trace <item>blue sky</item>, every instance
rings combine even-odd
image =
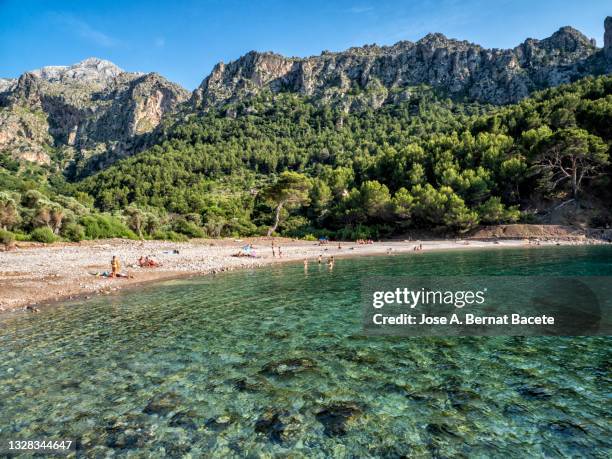
[[[603,42],[603,21],[606,15],[612,15],[612,2],[605,0],[568,1],[564,0],[440,0],[406,1],[369,0],[335,1],[331,0],[287,1],[266,0],[256,1],[220,0],[128,1],[0,0],[0,77],[15,77],[26,71],[46,65],[67,65],[92,56],[110,60],[128,71],[155,71],[189,89],[195,88],[218,61],[228,62],[253,49],[261,51],[271,50],[285,55],[302,56],[318,54],[323,50],[335,51],[370,43],[391,44],[400,40],[415,41],[430,32],[441,32],[450,37],[469,40],[487,47],[513,47],[528,37],[544,39],[563,25],[571,25],[597,40],[599,47]]]

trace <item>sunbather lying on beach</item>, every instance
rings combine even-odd
[[[161,264],[148,256],[144,257],[141,256],[138,261],[138,265],[143,268],[156,267],[161,266]]]
[[[254,250],[244,251],[245,250],[240,250],[240,251],[232,255],[234,257],[250,257],[257,258],[257,256]]]
[[[133,278],[133,276],[128,274],[120,273],[116,273],[114,276],[113,273],[108,271],[103,271],[105,272],[94,272],[88,273],[97,277],[114,278]]]

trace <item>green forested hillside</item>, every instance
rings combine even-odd
[[[328,234],[340,237],[382,237],[416,228],[456,233],[466,231],[480,224],[532,220],[542,216],[533,214],[573,199],[573,205],[610,202],[610,146],[612,142],[612,77],[599,77],[537,93],[519,104],[500,108],[460,105],[437,97],[422,87],[410,101],[352,114],[312,104],[308,100],[293,94],[275,95],[265,94],[220,113],[190,114],[168,130],[165,141],[76,184],[61,184],[62,192],[72,194],[82,201],[93,196],[97,211],[120,214],[135,233],[145,236],[171,231],[189,235],[263,234],[278,219],[277,233],[300,236]],[[599,206],[589,225],[610,224],[609,208]],[[23,196],[13,196],[23,209]],[[36,226],[30,221],[27,231]]]

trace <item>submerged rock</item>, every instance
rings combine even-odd
[[[168,392],[154,396],[151,400],[150,399],[147,405],[143,410],[144,413],[149,414],[156,414],[160,416],[165,416],[171,412],[176,410],[182,400],[177,394],[171,392]]]
[[[289,331],[284,331],[270,330],[272,331],[267,331],[265,334],[266,337],[277,339],[285,339],[289,337],[290,335]]]
[[[261,390],[265,384],[265,381],[258,381],[254,382],[245,378],[240,378],[231,381],[231,383],[236,390],[240,392],[255,392]],[[265,379],[264,377],[260,379]]]
[[[186,457],[191,449],[191,445],[187,444],[182,444],[177,441],[170,441],[162,443],[167,457]]]
[[[346,434],[348,424],[363,413],[363,408],[360,404],[353,402],[339,402],[327,406],[318,412],[316,415],[317,420],[323,424],[325,434],[329,436],[341,436]]]
[[[452,390],[448,390],[447,393],[448,399],[450,403],[453,408],[459,411],[467,411],[472,403],[473,403],[479,398],[477,394],[473,392],[465,390],[457,389]]]
[[[212,430],[216,431],[220,431],[224,430],[229,427],[232,422],[231,416],[223,415],[214,418],[210,418],[205,422],[206,427]]]
[[[503,412],[504,416],[522,416],[527,414],[528,410],[524,407],[520,405],[516,404],[508,404],[503,408]]]
[[[196,413],[192,411],[183,411],[175,414],[170,418],[169,425],[172,427],[178,427],[192,430],[196,430],[198,426],[196,421],[197,417]]]
[[[286,359],[266,364],[262,369],[262,373],[280,376],[296,374],[297,373],[314,369],[318,366],[316,364],[312,359],[306,358],[294,358],[292,359]]]
[[[362,364],[366,364],[371,365],[376,364],[380,361],[375,355],[371,355],[364,351],[359,351],[352,349],[342,349],[335,353],[338,357],[344,360],[351,362]]]
[[[428,424],[426,427],[427,432],[431,435],[435,437],[447,436],[454,437],[458,437],[458,434],[451,430],[449,426],[445,424],[440,424],[435,423],[431,424]]]
[[[526,385],[518,388],[518,393],[527,399],[534,400],[545,400],[551,398],[552,394],[545,388],[541,386],[530,386]]]
[[[561,420],[559,421],[551,422],[545,427],[550,431],[556,434],[561,436],[568,437],[579,435],[588,435],[587,431],[581,426],[577,424],[567,420]]]
[[[116,449],[141,449],[144,447],[151,437],[148,433],[141,430],[129,430],[108,435],[106,443],[108,447]]]
[[[136,415],[129,415],[110,421],[104,429],[106,436],[106,445],[111,448],[118,449],[138,449],[143,448],[150,439],[151,435],[146,429],[144,424],[140,418]]]
[[[301,426],[301,422],[296,416],[292,416],[288,411],[270,409],[263,413],[261,417],[256,422],[255,427],[255,431],[267,435],[272,442],[279,443],[283,443],[293,438]]]
[[[61,382],[60,387],[62,389],[76,389],[80,388],[81,382],[76,380],[69,379]]]
[[[408,392],[408,388],[405,385],[399,384],[392,382],[387,382],[389,383],[385,383],[381,386],[380,391],[382,393],[388,394],[389,393],[393,393],[405,396]]]

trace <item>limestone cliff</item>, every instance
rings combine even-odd
[[[146,144],[146,138],[159,124],[164,114],[171,112],[190,95],[186,90],[154,73],[144,74],[125,72],[111,62],[91,58],[71,66],[51,66],[25,73],[17,80],[0,80],[0,150],[9,151],[15,157],[48,164],[50,160],[47,152],[60,150],[65,161],[75,158],[88,158],[100,154],[108,161],[134,152],[138,147]]]
[[[330,103],[349,111],[409,99],[419,85],[426,85],[447,96],[466,101],[497,104],[518,102],[535,90],[570,82],[585,76],[612,72],[612,16],[605,19],[604,48],[597,48],[595,42],[571,27],[563,27],[544,40],[528,39],[513,49],[487,49],[475,44],[448,38],[441,34],[429,34],[415,43],[402,41],[390,46],[368,45],[306,58],[286,57],[270,52],[251,52],[229,64],[219,63],[192,94],[154,73],[146,74],[126,72],[110,62],[91,58],[71,66],[51,66],[25,73],[17,79],[0,79],[0,152],[7,151],[14,157],[68,170],[73,178],[103,168],[120,158],[137,152],[158,141],[161,122],[181,110],[183,114],[239,101],[265,90],[275,93],[292,92],[311,97],[318,103]],[[235,108],[229,107],[228,114],[236,114]]]
[[[532,91],[569,82],[589,74],[601,73],[601,60],[604,52],[580,32],[570,27],[563,27],[550,37],[542,40],[530,39],[512,49],[487,49],[475,44],[448,38],[441,34],[430,34],[415,43],[403,41],[391,46],[366,46],[335,53],[325,52],[319,56],[304,58],[290,58],[269,52],[262,53],[254,51],[229,64],[219,63],[194,93],[191,103],[196,107],[203,108],[222,105],[258,92],[265,88],[273,92],[289,91],[319,98],[339,100],[349,110],[355,99],[347,95],[356,89],[372,93],[371,105],[378,105],[393,99],[402,88],[424,84],[439,89],[450,96],[484,103],[503,104],[516,102],[528,96]],[[609,19],[606,24],[606,51],[610,48],[611,33]]]

